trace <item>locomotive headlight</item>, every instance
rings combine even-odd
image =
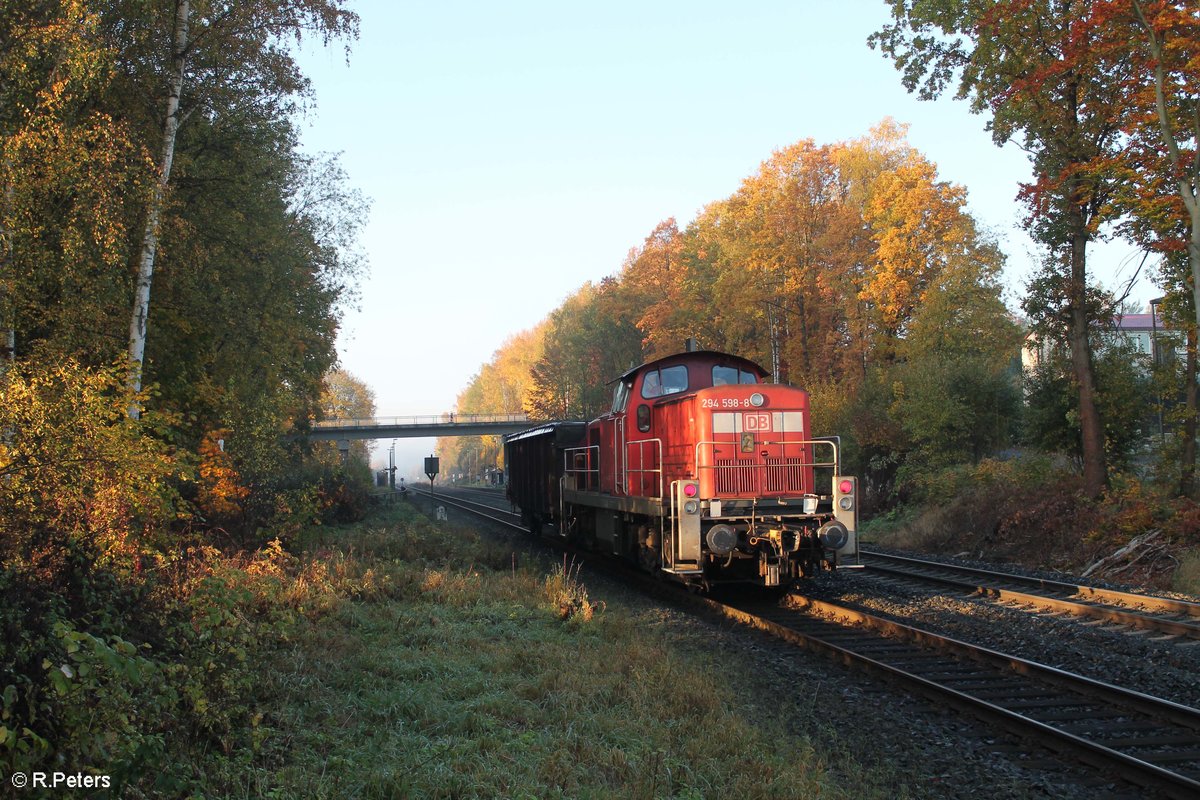
[[[853,498],[848,496],[844,496],[838,501],[840,509],[847,511],[851,510],[853,507]]]
[[[694,514],[698,513],[699,509],[699,505],[698,501],[694,500],[689,500],[684,504],[684,509],[685,513],[690,514]]]
[[[749,402],[752,407],[760,407],[764,404],[765,400],[764,396],[760,393],[756,392],[750,395]]]

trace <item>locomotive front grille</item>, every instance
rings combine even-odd
[[[748,459],[716,459],[714,465],[714,490],[717,495],[738,496],[764,496],[802,494],[806,491],[803,460],[799,458],[777,458],[766,458],[764,462]]]
[[[715,463],[714,478],[715,492],[719,495],[746,496],[755,496],[759,494],[758,487],[758,470],[755,465],[736,459],[717,459]]]
[[[778,494],[802,494],[807,490],[804,479],[803,461],[798,458],[767,458],[765,469],[766,492],[771,495]]]

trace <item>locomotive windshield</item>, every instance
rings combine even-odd
[[[642,384],[641,394],[644,399],[650,399],[666,395],[682,392],[688,390],[688,371],[686,365],[675,365],[645,372]]]
[[[756,375],[749,371],[726,366],[714,366],[712,369],[712,385],[716,386],[734,384],[754,384],[758,383]]]

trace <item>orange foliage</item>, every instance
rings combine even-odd
[[[208,431],[201,442],[198,450],[201,461],[199,467],[199,488],[198,504],[207,515],[228,517],[240,514],[242,501],[249,495],[249,489],[239,484],[239,476],[228,453],[222,447],[223,440],[229,436],[229,431],[225,429]]]

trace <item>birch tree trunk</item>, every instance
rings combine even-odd
[[[176,6],[169,94],[166,101],[158,179],[154,188],[147,211],[132,312],[129,341],[130,385],[135,392],[141,390],[151,285],[158,243],[158,231],[170,175],[179,120],[179,111],[185,72],[189,32],[190,0],[177,0]],[[130,406],[129,415],[134,418],[140,417],[140,408],[134,403]]]
[[[1184,163],[1178,141],[1172,128],[1166,95],[1167,83],[1163,61],[1165,39],[1160,40],[1156,27],[1146,18],[1142,2],[1133,0],[1132,4],[1137,18],[1144,31],[1154,66],[1155,107],[1160,135],[1174,175],[1178,176],[1175,184],[1188,216],[1188,233],[1187,250],[1192,280],[1193,306],[1196,317],[1196,331],[1200,331],[1200,198],[1196,195],[1200,184],[1200,147],[1194,153],[1190,163]],[[1197,334],[1193,330],[1189,335],[1189,359],[1187,395],[1189,416],[1184,432],[1187,437],[1183,451],[1181,493],[1188,494],[1193,490],[1196,449],[1196,383],[1194,343]],[[1190,104],[1191,138],[1200,137],[1200,108],[1194,100]]]
[[[1187,332],[1187,348],[1185,376],[1187,383],[1185,393],[1185,403],[1186,415],[1183,427],[1183,444],[1182,448],[1180,480],[1178,491],[1181,496],[1192,497],[1195,490],[1196,440],[1198,423],[1197,416],[1198,394],[1197,375],[1197,329],[1193,328]]]
[[[3,343],[0,347],[0,376],[4,375],[15,361],[15,352],[16,338],[15,301],[13,297],[15,281],[9,277],[13,274],[12,260],[13,248],[11,235],[4,236],[4,230],[0,227],[0,239],[4,240],[3,251],[0,255],[0,316],[3,320]],[[10,181],[4,190],[4,206],[5,218],[10,215],[13,202],[13,188]],[[5,166],[11,166],[11,162],[6,159]]]

